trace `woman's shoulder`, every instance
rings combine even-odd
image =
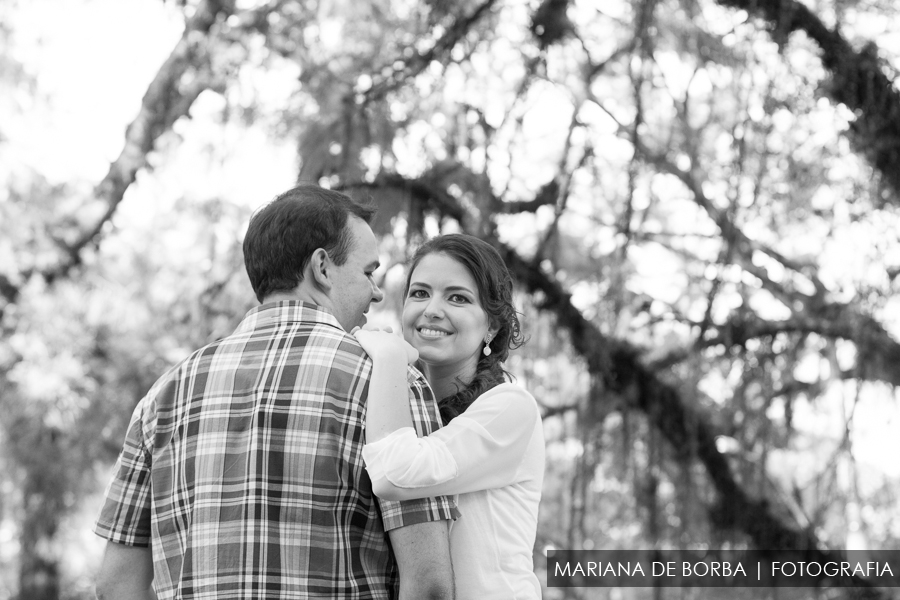
[[[509,382],[505,382],[497,385],[482,394],[479,398],[482,398],[492,396],[502,396],[517,397],[531,400],[536,402],[530,392],[525,388],[517,383]]]
[[[524,411],[539,413],[537,402],[533,395],[520,385],[515,383],[505,382],[494,387],[479,396],[473,404],[473,406],[480,405],[480,408],[485,409],[490,405],[500,408],[513,408],[520,414]]]

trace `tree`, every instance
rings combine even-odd
[[[184,3],[186,31],[144,96],[141,112],[126,132],[123,150],[83,207],[98,206],[92,219],[57,219],[53,210],[75,192],[35,182],[3,206],[4,214],[35,224],[13,238],[18,268],[0,272],[2,324],[10,339],[51,339],[70,322],[65,353],[50,352],[39,361],[7,342],[2,367],[6,440],[26,488],[20,597],[60,597],[54,556],[41,555],[63,514],[79,495],[78,476],[115,451],[116,434],[68,435],[74,428],[93,432],[92,416],[114,411],[120,424],[175,350],[199,345],[239,317],[247,301],[232,284],[240,267],[237,239],[245,212],[225,201],[186,202],[178,212],[229,241],[205,245],[214,268],[209,275],[166,261],[137,269],[144,289],[115,299],[142,316],[133,325],[58,309],[93,301],[113,312],[104,280],[123,281],[142,261],[140,248],[123,258],[107,246],[118,234],[111,221],[154,150],[207,89],[226,98],[225,120],[261,121],[267,108],[263,99],[234,98],[243,74],[297,65],[300,74],[295,93],[272,134],[298,139],[299,176],[378,202],[385,249],[399,263],[418,238],[460,228],[500,247],[520,283],[533,340],[516,367],[542,395],[553,444],[578,447],[575,456],[552,460],[548,501],[562,504],[542,528],[542,544],[614,546],[624,538],[588,524],[617,515],[636,525],[629,542],[652,544],[723,539],[764,549],[805,548],[822,556],[842,543],[848,505],[867,505],[867,517],[854,516],[873,544],[889,548],[900,532],[876,527],[896,501],[896,485],[858,464],[852,415],[868,392],[897,383],[898,344],[885,317],[900,266],[886,261],[896,249],[897,133],[900,100],[874,40],[850,39],[798,2],[636,0],[604,4],[559,0],[536,3],[490,0],[409,5],[270,1],[249,9],[207,0]],[[25,364],[38,362],[54,373],[62,362],[74,366],[37,405]],[[809,431],[797,413],[836,413],[850,405],[838,433]],[[841,3],[821,8],[848,17],[868,11],[896,20],[893,7]],[[154,298],[152,282],[162,280],[182,291],[178,298]],[[47,406],[66,407],[65,428],[38,416]],[[842,270],[839,259],[849,239],[860,258]],[[830,449],[826,460],[795,448],[799,442]],[[810,478],[789,464],[801,457],[812,465]],[[547,360],[569,377],[565,383],[546,370]],[[613,499],[615,511],[593,500],[597,493]],[[620,492],[596,487],[617,480]],[[141,344],[116,343],[125,334]]]

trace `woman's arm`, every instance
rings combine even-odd
[[[539,417],[536,402],[525,390],[514,386],[504,386],[480,397],[466,411],[441,429],[424,438],[417,438],[410,429],[398,430],[377,442],[370,442],[364,447],[363,454],[376,496],[392,500],[403,500],[440,495],[456,494],[501,487],[514,483],[522,476],[520,468]]]
[[[408,398],[407,375],[407,363],[416,361],[418,352],[398,336],[389,332],[358,329],[353,333],[373,362],[373,368],[369,384],[366,414],[366,438],[368,443],[377,442],[400,428],[409,427],[415,437]]]

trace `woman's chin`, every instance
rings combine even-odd
[[[428,364],[439,364],[447,359],[444,353],[436,352],[434,348],[427,347],[420,347],[414,346],[419,353],[419,361]]]
[[[477,353],[470,356],[460,356],[459,354],[438,350],[432,347],[425,347],[423,348],[416,348],[419,352],[419,361],[424,364],[432,368],[452,368],[465,370],[467,365],[477,365],[479,355]]]

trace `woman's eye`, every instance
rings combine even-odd
[[[427,293],[423,290],[411,290],[409,293],[409,297],[412,298],[423,298],[427,297]]]
[[[450,297],[451,302],[462,303],[468,303],[470,300],[466,297],[458,294],[455,294]]]

